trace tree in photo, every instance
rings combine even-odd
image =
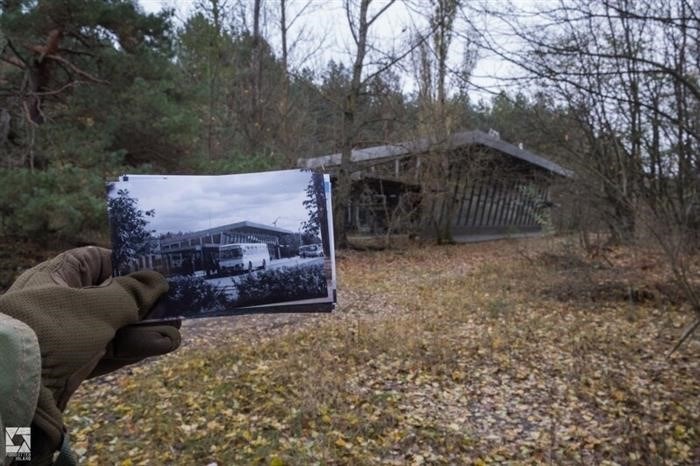
[[[108,203],[108,211],[111,225],[112,237],[113,258],[116,271],[123,272],[131,260],[150,252],[153,231],[147,228],[149,222],[146,218],[155,216],[155,209],[144,211],[138,208],[138,200],[130,196],[127,189],[119,189],[116,197],[110,199]]]
[[[319,174],[312,174],[308,185],[306,189],[307,198],[302,202],[308,213],[309,218],[303,226],[304,237],[309,236],[320,239],[322,234],[322,225],[327,222],[326,201],[324,187],[324,182],[323,175]]]

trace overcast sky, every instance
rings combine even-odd
[[[306,190],[312,173],[298,170],[287,170],[250,174],[211,176],[154,176],[150,175],[130,176],[128,181],[114,183],[116,189],[111,190],[110,196],[116,196],[118,189],[127,189],[132,197],[138,199],[139,208],[145,211],[155,209],[155,216],[150,219],[149,229],[155,230],[157,234],[169,232],[190,232],[242,221],[250,221],[267,225],[274,225],[295,232],[299,231],[301,222],[308,220],[308,214],[302,203],[306,198]]]
[[[342,0],[288,0],[288,21],[292,21],[299,9],[310,5],[292,25],[288,33],[290,46],[290,65],[294,68],[310,68],[316,70],[325,70],[328,61],[332,60],[351,66],[354,52],[354,46]],[[426,30],[426,19],[430,11],[416,11],[417,2],[398,1],[382,14],[370,29],[370,43],[386,53],[392,50],[403,51],[414,29]],[[470,82],[470,94],[473,100],[490,99],[492,94],[506,87],[507,83],[498,79],[510,77],[518,73],[516,68],[500,58],[481,49]],[[167,7],[175,9],[176,23],[182,24],[195,10],[198,0],[138,0],[145,11],[153,13]],[[264,33],[276,51],[279,47],[277,0],[270,0],[266,2],[268,8],[263,19]],[[456,70],[461,66],[465,50],[463,38],[459,32],[453,36],[448,67]],[[501,45],[511,39],[499,35],[497,24],[489,22],[487,17],[469,17],[475,26],[496,35]],[[414,91],[416,87],[409,60],[404,63],[407,68],[397,68],[405,91]],[[386,4],[386,0],[377,0],[370,5],[370,16]],[[459,13],[455,25],[456,31],[465,31],[463,13]],[[550,0],[513,0],[519,6]],[[507,0],[486,0],[485,5],[504,5]],[[246,5],[252,10],[253,0],[240,0],[240,4]],[[236,0],[221,2],[230,5],[238,4]],[[372,70],[372,66],[368,63],[367,70]]]

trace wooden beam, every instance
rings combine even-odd
[[[459,191],[459,187],[460,177],[462,173],[462,165],[457,163],[458,167],[459,167],[454,175],[452,170],[448,170],[447,181],[453,180],[455,184],[455,188],[451,198],[447,198],[445,204],[443,204],[442,215],[448,215],[451,211],[454,216],[454,206],[457,201],[457,192]],[[454,219],[446,219],[450,225],[454,226],[455,224]],[[451,162],[448,160],[448,166]],[[440,218],[441,222],[444,219]]]
[[[507,225],[515,225],[517,211],[519,207],[519,196],[520,194],[519,185],[516,180],[514,183],[512,195],[512,200],[507,217],[506,222]]]
[[[519,205],[517,209],[515,220],[515,226],[523,226],[523,215],[526,208],[527,198],[523,188],[523,190],[519,190],[519,194],[518,198],[519,200]]]
[[[484,226],[484,215],[487,209],[486,202],[484,202],[482,206],[480,218],[478,227],[479,226]],[[489,207],[490,205],[490,200],[492,192],[492,185],[490,182],[488,187],[486,195],[485,200],[489,202]]]
[[[476,218],[476,214],[478,210],[479,205],[478,205],[481,200],[481,196],[483,189],[483,182],[478,182],[478,192],[476,197],[471,199],[465,220],[465,226],[475,226],[475,222],[469,222],[472,215]]]
[[[461,205],[458,217],[460,225],[465,226],[467,225],[468,221],[469,210],[471,209],[471,204],[473,200],[476,184],[472,182],[471,186],[468,203],[467,202],[466,198],[463,198],[463,201]],[[464,194],[466,194],[467,187],[467,183],[465,181],[465,189]],[[467,208],[468,209],[464,210],[464,204],[467,204]]]
[[[503,226],[508,225],[508,217],[510,213],[512,206],[514,196],[515,182],[513,179],[509,179],[506,190],[507,192],[506,197],[499,222],[500,225]]]
[[[501,202],[502,187],[502,183],[494,178],[494,187],[493,200],[489,208],[489,212],[486,220],[487,226],[494,226],[495,220],[497,216],[498,212],[498,207]]]

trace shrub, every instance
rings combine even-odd
[[[186,276],[177,276],[169,278],[170,289],[165,298],[163,309],[167,310],[168,315],[180,315],[190,317],[221,311],[227,308],[230,304],[224,291],[216,286],[209,283],[202,277]],[[158,315],[148,316],[154,318],[163,316]]]
[[[248,275],[240,279],[237,285],[238,291],[237,306],[266,304],[270,303],[323,297],[327,295],[327,284],[322,264],[290,268],[284,267],[260,272]]]
[[[0,168],[0,234],[20,238],[25,238],[42,241],[48,238],[75,238],[88,231],[97,231],[105,227],[104,181],[98,174],[75,167],[53,167],[45,171],[22,169],[8,170]]]

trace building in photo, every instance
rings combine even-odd
[[[572,176],[571,172],[540,155],[500,139],[497,132],[467,131],[454,134],[441,143],[434,143],[426,139],[354,150],[351,157],[351,198],[345,215],[348,231],[360,234],[370,234],[418,232],[432,234],[442,224],[454,238],[484,235],[502,235],[541,231],[543,214],[551,203],[551,185],[559,178]],[[300,167],[331,172],[336,176],[341,162],[341,153],[299,160]]]
[[[111,225],[113,274],[123,275],[143,269],[153,269],[163,274],[169,283],[169,289],[160,306],[149,314],[149,318],[186,317],[209,317],[250,312],[326,312],[333,309],[335,297],[335,274],[332,231],[327,213],[330,208],[330,177],[307,170],[294,169],[242,174],[201,176],[191,175],[124,175],[108,185],[108,211]]]
[[[191,273],[198,270],[214,270],[219,251],[221,245],[234,244],[253,244],[260,243],[266,245],[270,260],[281,259],[282,251],[286,246],[285,239],[301,234],[273,226],[264,225],[248,221],[244,221],[198,231],[179,234],[168,233],[152,240],[150,245],[148,254],[140,256],[130,265],[133,271],[145,268],[159,270],[167,274],[178,272]]]
[[[220,246],[234,243],[239,244],[263,243],[267,245],[270,259],[272,260],[281,258],[281,249],[284,245],[283,238],[300,233],[273,226],[269,226],[248,221],[244,221],[199,231],[182,234],[164,234],[158,241],[158,250],[161,261],[161,267],[168,272],[183,268],[191,268],[195,270],[211,270],[218,255]]]

